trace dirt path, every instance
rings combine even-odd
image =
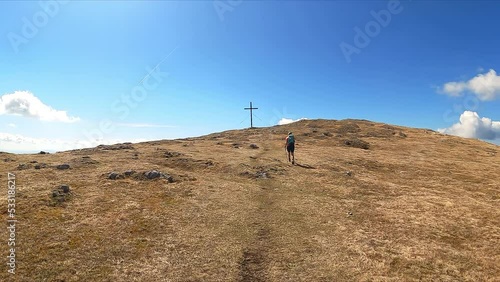
[[[260,188],[256,193],[253,200],[258,208],[256,212],[249,221],[251,224],[251,228],[254,232],[255,238],[244,248],[242,260],[240,262],[240,273],[239,282],[262,281],[269,281],[269,276],[268,272],[271,261],[270,255],[273,250],[274,233],[272,229],[272,221],[277,217],[280,210],[276,208],[276,204],[277,200],[274,191],[281,185],[278,181],[271,178],[269,179],[261,179],[257,180]],[[266,150],[262,150],[253,161],[254,165],[263,165],[266,163],[260,158]]]
[[[272,242],[273,238],[271,227],[270,220],[275,217],[273,214],[277,210],[273,208],[273,194],[270,190],[269,185],[272,180],[269,180],[262,184],[260,191],[255,197],[255,201],[258,201],[258,212],[252,221],[252,228],[255,233],[255,239],[244,249],[242,261],[240,263],[240,281],[267,281],[267,268],[270,259],[269,255],[272,250],[273,246]]]
[[[266,268],[269,261],[268,256],[267,256],[271,248],[270,245],[270,232],[268,228],[259,224],[255,224],[258,231],[257,236],[254,242],[244,250],[243,254],[243,258],[240,264],[240,277],[239,281],[243,282],[250,281],[267,281],[267,272]]]

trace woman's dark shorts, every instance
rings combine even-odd
[[[295,147],[294,143],[289,144],[287,146],[287,150],[288,152],[292,152],[293,154]]]

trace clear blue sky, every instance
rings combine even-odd
[[[350,55],[350,63],[340,47],[342,42],[355,47],[356,26],[363,30],[374,18],[371,12],[387,10],[390,1],[244,1],[235,4],[225,1],[183,1],[119,2],[77,1],[64,4],[53,1],[44,9],[38,1],[16,2],[0,2],[0,96],[25,91],[55,111],[65,111],[70,122],[43,119],[44,114],[27,114],[5,109],[0,114],[0,151],[40,150],[46,148],[37,142],[49,143],[53,138],[64,142],[74,142],[101,137],[97,142],[148,140],[194,136],[249,126],[248,112],[243,110],[251,100],[258,109],[254,121],[256,126],[273,126],[283,119],[314,118],[335,119],[356,118],[421,128],[448,128],[457,123],[462,113],[468,109],[494,121],[500,121],[500,99],[497,75],[492,79],[493,99],[477,99],[479,90],[464,90],[460,97],[442,90],[447,82],[466,82],[491,70],[500,71],[500,39],[494,31],[500,24],[500,4],[489,1],[400,1],[397,13],[392,13],[390,21],[375,34],[367,45]],[[147,90],[146,98],[132,101],[135,107],[120,102],[123,96],[130,96],[141,87],[144,78],[157,85]],[[32,145],[8,145],[14,135],[31,141]],[[104,120],[111,120],[115,128],[103,133],[98,124]],[[154,71],[163,73],[158,84],[149,72],[156,66]],[[38,31],[26,29],[26,21],[30,22]],[[37,107],[32,98],[23,98],[33,103],[24,107]],[[491,140],[498,143],[499,134]]]

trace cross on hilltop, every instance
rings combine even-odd
[[[257,108],[253,108],[252,103],[251,101],[250,103],[250,107],[248,108],[243,108],[246,110],[250,110],[251,126],[250,128],[253,128],[253,110],[259,109]]]

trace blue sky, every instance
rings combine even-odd
[[[0,10],[0,151],[19,152],[68,149],[116,142],[179,138],[247,127],[249,123],[249,112],[243,110],[251,100],[256,108],[254,122],[256,126],[268,126],[301,118],[345,119],[356,118],[420,128],[439,129],[445,133],[500,143],[500,52],[500,38],[492,32],[499,23],[500,6],[492,1],[258,1],[164,1],[138,2],[54,1],[1,2]]]

